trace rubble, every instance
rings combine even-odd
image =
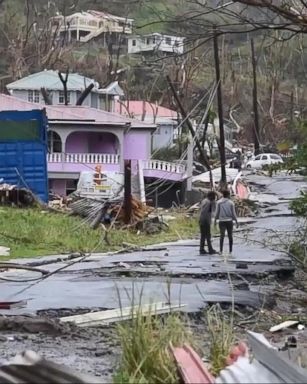
[[[0,185],[0,205],[5,205],[21,207],[29,207],[42,204],[38,199],[29,189],[23,188],[19,188],[18,186],[4,183]]]

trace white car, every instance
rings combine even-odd
[[[265,165],[267,165],[279,163],[283,163],[283,159],[278,155],[276,154],[272,154],[264,153],[266,154],[261,154],[256,156],[254,159],[247,162],[246,167],[248,169],[260,169]]]

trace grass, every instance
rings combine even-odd
[[[140,383],[144,384],[157,383],[176,383],[180,382],[176,365],[170,350],[170,345],[175,346],[181,346],[186,342],[190,341],[190,336],[184,323],[181,319],[178,314],[172,313],[164,317],[160,317],[154,313],[154,308],[145,316],[143,316],[141,304],[136,313],[132,313],[132,317],[131,321],[118,325],[118,334],[122,352],[121,362],[119,368],[114,377],[114,383]]]
[[[168,230],[154,235],[148,235],[131,230],[112,229],[108,237],[111,245],[109,246],[103,241],[104,235],[102,229],[93,230],[86,225],[82,223],[82,219],[61,214],[47,212],[36,209],[22,209],[16,208],[0,207],[0,245],[10,247],[12,255],[8,258],[29,257],[74,252],[90,252],[95,248],[96,252],[114,251],[122,248],[122,243],[128,243],[141,246],[183,239],[194,238],[199,232],[197,218],[188,218],[183,214],[176,214],[176,220],[170,221]]]
[[[226,367],[226,359],[230,352],[231,347],[234,343],[235,339],[233,325],[233,317],[229,318],[226,317],[221,308],[220,305],[214,305],[207,311],[207,315],[208,331],[210,338],[210,357],[211,373],[216,377],[220,372],[220,371]]]

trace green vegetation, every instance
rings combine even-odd
[[[226,367],[226,359],[230,352],[231,347],[234,343],[235,339],[234,335],[233,322],[233,317],[231,313],[231,319],[228,319],[219,305],[213,305],[207,312],[208,331],[210,338],[210,353],[211,373],[216,376],[220,373],[220,371]]]
[[[119,369],[114,378],[114,383],[140,383],[144,384],[157,383],[176,383],[180,382],[174,360],[170,350],[170,346],[180,346],[189,341],[189,335],[185,326],[178,314],[173,313],[163,318],[154,314],[154,310],[144,317],[140,306],[136,314],[133,314],[131,321],[118,325],[118,332],[122,353],[121,363]]]
[[[90,252],[94,250],[97,252],[113,251],[121,248],[123,243],[128,243],[136,245],[148,245],[163,242],[173,241],[182,238],[193,238],[198,232],[198,224],[196,218],[188,218],[183,214],[177,214],[176,220],[170,221],[168,230],[154,235],[148,235],[131,230],[124,230],[115,228],[110,231],[108,238],[111,245],[109,247],[104,240],[104,231],[101,229],[93,230],[83,223],[81,218],[60,214],[52,213],[35,209],[23,209],[3,207],[0,210],[0,245],[6,246],[11,248],[11,257],[26,257],[73,252]]]

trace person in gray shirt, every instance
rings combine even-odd
[[[200,216],[199,221],[201,238],[200,236],[200,254],[207,254],[204,248],[205,246],[205,241],[207,241],[208,249],[208,254],[213,254],[218,253],[212,248],[211,237],[211,224],[212,216],[215,210],[215,203],[216,195],[214,191],[210,191],[205,199],[201,203]]]
[[[233,246],[233,221],[235,221],[238,227],[238,222],[234,204],[230,198],[230,191],[226,190],[222,192],[223,198],[218,201],[216,210],[215,219],[215,226],[218,219],[219,220],[220,238],[220,252],[222,255],[225,235],[226,230],[229,241],[229,253],[232,254]]]

